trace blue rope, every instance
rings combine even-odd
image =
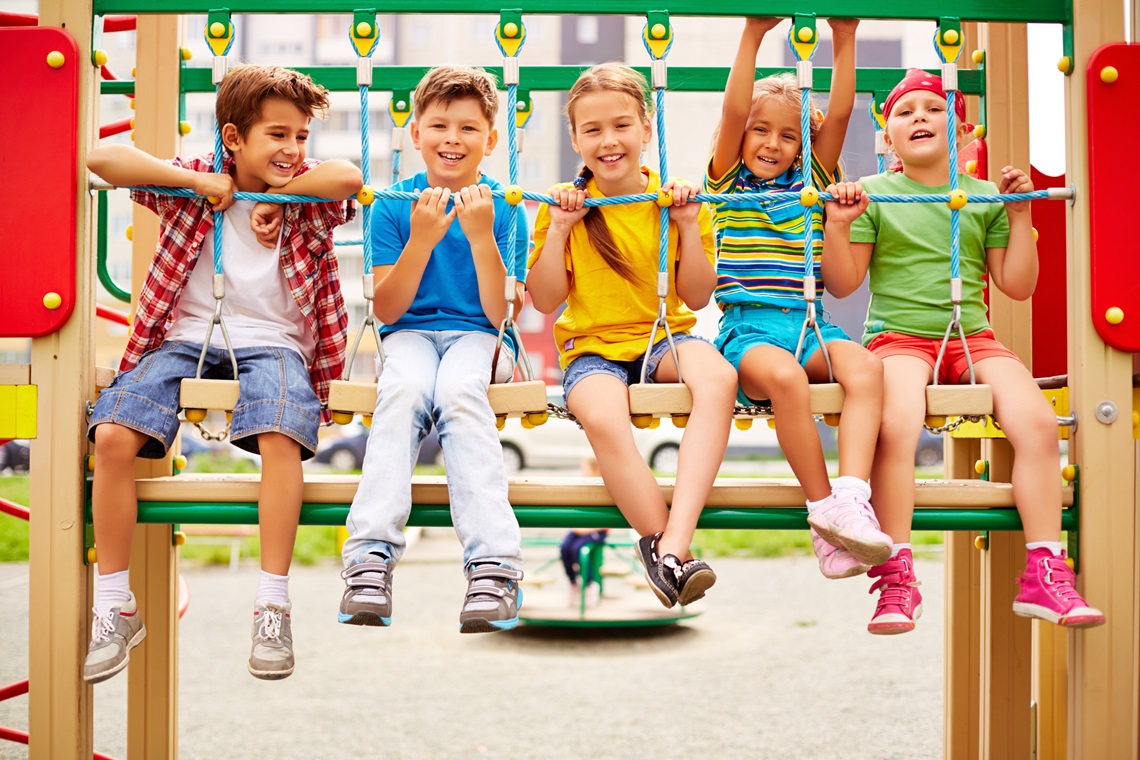
[[[362,180],[364,185],[370,185],[370,153],[368,100],[369,88],[364,84],[360,89],[361,119],[362,171]],[[363,206],[362,211],[363,252],[364,274],[370,274],[373,265],[371,231],[371,218],[372,208],[370,204]]]
[[[401,165],[401,150],[395,148],[392,152],[392,178],[391,183],[395,184],[400,181]]]
[[[878,140],[878,133],[883,131],[875,115],[875,97],[873,93],[869,103],[869,115],[873,125],[876,136],[876,143]],[[884,173],[887,169],[885,155],[876,152],[876,161],[878,173]]]
[[[222,260],[222,232],[223,212],[216,210],[213,214],[213,265],[215,275],[223,273]],[[214,142],[214,172],[220,175],[223,171],[223,146],[220,127],[215,117]],[[216,99],[219,86],[216,86],[215,93]]]
[[[801,168],[805,189],[811,188],[813,181],[811,166],[811,136],[810,132],[811,88],[802,88],[801,93],[801,137],[802,141],[801,158]],[[804,276],[808,277],[814,275],[814,206],[804,206]],[[817,296],[822,283],[817,277],[816,292]]]
[[[958,189],[958,157],[956,133],[956,97],[958,93],[952,89],[947,95],[947,131],[949,162],[949,187],[952,192]],[[951,246],[950,257],[951,279],[960,279],[960,210],[951,207]]]
[[[664,102],[664,88],[655,88],[655,94],[657,127],[658,135],[659,167],[659,179],[662,184],[668,182],[667,153],[665,133]],[[669,207],[660,207],[659,269],[659,273],[667,272],[667,261],[669,242]]]
[[[518,184],[518,151],[515,118],[517,106],[517,84],[508,84],[507,101],[507,125],[509,168],[509,181],[512,186]],[[518,263],[517,257],[521,252],[516,252],[516,245],[518,214],[518,206],[514,204],[508,204],[508,218],[509,232],[508,255],[509,263],[506,276],[513,276],[517,270]]]

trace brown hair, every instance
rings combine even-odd
[[[751,110],[755,110],[760,103],[768,100],[791,108],[798,112],[802,112],[801,93],[795,75],[787,72],[768,76],[754,82],[751,103]],[[823,121],[823,113],[817,108],[813,95],[809,99],[810,116],[809,121],[810,136],[814,144]],[[721,127],[719,121],[712,135],[712,143],[714,151]],[[802,153],[802,142],[799,151]]]
[[[245,64],[237,66],[227,72],[218,89],[216,100],[216,120],[219,125],[234,124],[240,136],[245,137],[253,125],[261,116],[261,111],[264,101],[271,98],[279,98],[294,105],[309,118],[316,116],[323,118],[329,107],[328,91],[305,74],[278,66]]]
[[[414,114],[418,120],[424,109],[437,102],[446,108],[454,101],[469,98],[477,102],[491,127],[494,127],[499,105],[497,85],[494,75],[480,68],[467,66],[447,65],[431,68],[420,81],[413,94]]]
[[[583,72],[569,92],[564,112],[568,119],[571,133],[575,130],[574,104],[581,95],[599,92],[612,92],[628,95],[634,102],[640,119],[646,123],[649,118],[649,111],[646,101],[648,86],[644,76],[630,67],[617,63],[604,63]],[[628,281],[635,283],[642,280],[617,246],[601,212],[600,207],[591,207],[583,219],[590,243],[617,274]],[[583,164],[578,176],[586,182],[594,176],[590,169]]]

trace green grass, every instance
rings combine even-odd
[[[28,560],[28,523],[20,519],[4,514],[0,514],[0,562],[16,562]],[[0,477],[0,498],[25,506],[29,505],[29,479],[26,475]]]

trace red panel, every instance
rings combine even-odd
[[[1067,203],[1063,201],[1039,200],[1031,204],[1033,223],[1039,234],[1037,245],[1039,265],[1039,276],[1032,303],[1032,369],[1035,376],[1046,377],[1067,374],[1067,289],[1066,285],[1067,249],[1066,227]],[[1031,167],[1031,179],[1036,190],[1065,186],[1065,176],[1053,177],[1042,173]]]
[[[38,337],[56,332],[67,320],[74,309],[76,288],[77,140],[79,66],[84,65],[72,36],[59,29],[46,27],[0,28],[0,100],[8,109],[0,142],[0,287],[0,337]],[[64,64],[58,69],[48,65],[47,58],[54,50],[64,54]],[[49,310],[43,302],[47,293],[59,294],[60,307]]]
[[[1091,57],[1087,69],[1090,199],[1091,284],[1092,322],[1102,339],[1112,347],[1128,352],[1140,352],[1140,281],[1137,277],[1136,213],[1130,174],[1140,161],[1140,142],[1124,125],[1134,123],[1140,114],[1140,45],[1119,43],[1102,46]],[[1114,307],[1123,310],[1124,320],[1115,325],[1108,323],[1105,312]],[[1100,76],[1109,65],[1119,73],[1115,82],[1105,83]]]

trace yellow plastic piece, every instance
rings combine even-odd
[[[685,428],[689,420],[689,414],[679,414],[670,416],[675,427],[680,428]]]
[[[54,69],[59,69],[65,64],[66,60],[64,54],[59,51],[52,51],[46,56],[46,61],[49,66]]]
[[[654,24],[650,31],[650,33],[653,39],[659,40],[664,38],[667,32],[666,28],[663,24],[657,23],[659,24]]]
[[[207,199],[210,204],[217,204],[220,200],[220,198],[216,196],[208,196]]]
[[[95,547],[90,547],[87,551],[87,560],[88,564],[95,564],[97,561],[97,553]]]
[[[518,25],[512,22],[508,22],[503,27],[503,36],[512,39],[518,36],[519,32]]]
[[[1124,319],[1124,313],[1122,309],[1114,306],[1107,309],[1105,317],[1106,320],[1109,324],[1116,325],[1120,324]]]
[[[649,429],[657,429],[660,425],[660,419],[655,417],[651,417],[648,425]]]
[[[1061,475],[1064,480],[1071,483],[1076,479],[1076,467],[1072,465],[1067,465],[1062,468]]]
[[[771,418],[767,420],[767,424],[769,428],[775,430],[776,428],[776,422],[774,418]]]
[[[840,420],[840,414],[823,414],[824,423],[830,427],[838,427]]]
[[[975,174],[977,170],[977,161],[972,159],[966,162],[966,174]]]
[[[509,185],[504,192],[504,199],[511,205],[518,205],[523,199],[523,192],[520,186],[514,185]]]
[[[1100,77],[1101,81],[1107,84],[1115,83],[1119,77],[1119,72],[1114,66],[1107,66],[1100,70]]]
[[[89,455],[85,457],[85,467],[88,472],[94,472],[96,464],[95,455]]]
[[[520,418],[520,422],[521,426],[525,429],[533,429],[535,426],[529,419],[527,415],[525,415]]]
[[[132,130],[135,128],[135,119],[131,118],[129,122],[129,125]]]
[[[506,419],[506,415],[496,415],[496,426],[497,430],[503,430],[505,426]]]
[[[984,50],[979,49],[972,51],[972,59],[974,63],[979,65],[983,63],[985,59],[985,54]]]
[[[129,134],[129,139],[133,142],[135,139],[135,133],[133,129],[132,129]]]
[[[818,203],[819,199],[819,194],[814,186],[807,186],[802,189],[801,192],[800,202],[802,206],[809,207]]]
[[[1075,560],[1071,557],[1065,556],[1065,562],[1071,570],[1075,570]]]
[[[334,411],[330,414],[334,423],[342,425],[346,425],[351,423],[354,415],[350,412]]]
[[[964,190],[959,189],[955,189],[950,192],[950,199],[947,203],[950,209],[959,210],[965,207],[968,201],[968,197]]]
[[[631,423],[635,428],[642,429],[649,429],[652,418],[648,415],[631,415]]]
[[[943,36],[943,42],[948,45],[956,45],[959,41],[959,35],[956,30],[950,29],[945,32]]]
[[[805,26],[800,28],[797,33],[797,37],[800,42],[810,42],[813,37],[813,33],[811,29]]]
[[[735,419],[734,423],[737,429],[742,430],[747,430],[751,428],[753,424],[753,420],[751,418]]]
[[[986,134],[986,126],[979,124],[975,128],[973,133],[976,139],[981,139],[985,138]]]
[[[62,298],[57,292],[48,292],[43,297],[43,304],[47,309],[52,310],[58,309],[62,303]]]
[[[545,424],[548,420],[549,416],[549,412],[533,412],[527,414],[525,417],[532,426],[537,426]]]
[[[974,542],[975,548],[981,551],[985,551],[988,547],[988,536],[979,535],[975,537]]]
[[[226,419],[228,424],[232,424],[233,412],[231,411],[226,411],[225,414]]]
[[[223,24],[221,21],[212,23],[209,27],[206,42],[215,56],[220,56],[224,55],[232,37],[233,33],[233,24]]]
[[[135,110],[135,98],[133,97],[129,99],[129,107],[131,110]]]
[[[946,424],[946,417],[942,416],[927,416],[925,420],[926,424],[932,427],[940,427]]]
[[[975,462],[974,467],[974,471],[979,475],[985,474],[987,468],[987,464],[985,460],[980,459]]]
[[[210,27],[209,32],[211,37],[218,38],[224,37],[226,32],[226,26],[220,22],[215,22]]]
[[[365,206],[370,205],[374,202],[375,196],[374,188],[370,185],[363,185],[356,195],[358,202]]]
[[[516,57],[521,46],[525,40],[526,34],[525,25],[517,25],[513,22],[496,25],[495,32],[497,41],[501,45],[506,56],[511,57]],[[508,30],[513,27],[514,29],[514,34],[507,34]]]
[[[0,439],[19,438],[37,438],[38,386],[26,384],[0,384]]]
[[[132,67],[131,72],[132,79],[137,77],[137,67]]]
[[[372,37],[372,28],[370,24],[362,21],[363,22],[358,23],[355,30],[358,37]]]
[[[133,225],[128,225],[125,232],[126,237],[129,241],[133,239]]]
[[[373,415],[368,414],[363,416],[362,414],[361,421],[365,428],[371,428],[373,420]]]
[[[659,188],[657,192],[657,198],[656,202],[658,206],[664,208],[672,205],[673,202],[672,191]]]
[[[182,531],[175,531],[173,535],[173,542],[175,546],[183,546],[186,541],[186,534]]]
[[[178,455],[173,458],[172,462],[174,467],[178,470],[184,470],[187,466],[188,462],[187,458],[183,455]]]
[[[179,122],[179,134],[183,136],[189,135],[191,133],[192,129],[190,122],[184,120]]]
[[[652,57],[658,60],[663,59],[667,52],[672,39],[672,30],[663,24],[655,24],[652,29],[647,29],[643,28],[642,34],[643,40],[647,46]],[[662,32],[660,37],[654,36],[654,32]]]
[[[1034,242],[1037,242],[1039,238],[1039,233],[1037,229],[1038,228],[1032,227],[1031,229],[1033,234]]]
[[[180,50],[181,59],[184,61],[190,61],[193,56],[192,50],[187,47],[181,47]],[[132,76],[134,76],[134,71],[132,68]]]
[[[1060,58],[1057,64],[1057,67],[1060,72],[1067,75],[1071,73],[1072,67],[1072,60],[1070,56],[1065,56]]]
[[[97,66],[101,67],[107,64],[108,59],[108,55],[106,51],[101,49],[93,50],[92,57],[93,63]]]
[[[206,419],[207,413],[205,409],[188,409],[185,411],[187,420],[193,423],[200,423]]]

